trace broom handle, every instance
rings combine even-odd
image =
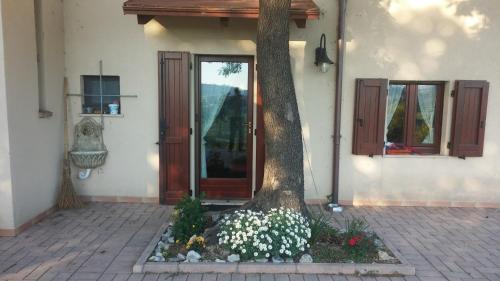
[[[68,159],[69,145],[69,138],[68,117],[69,106],[68,97],[68,80],[66,76],[64,79],[64,113],[63,111],[64,117],[64,159],[66,160]]]

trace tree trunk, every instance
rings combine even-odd
[[[285,207],[294,209],[303,213],[307,213],[304,201],[303,156],[303,149],[301,125],[291,68],[289,49],[289,11],[291,4],[291,0],[260,0],[260,13],[258,23],[257,48],[258,69],[258,78],[263,97],[263,106],[265,129],[265,140],[266,150],[264,174],[264,180],[262,188],[255,198],[243,207],[266,211],[273,208]]]

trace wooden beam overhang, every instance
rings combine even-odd
[[[240,18],[257,19],[259,16],[259,0],[158,0],[128,0],[123,5],[124,14],[137,15],[139,24],[145,24],[156,16],[172,16],[195,17],[213,17],[223,19],[221,22],[227,23],[226,19],[233,18]],[[290,19],[296,21],[298,28],[305,28],[307,20],[319,19],[320,11],[317,5],[311,0],[292,0],[290,12]]]

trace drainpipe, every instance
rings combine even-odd
[[[343,72],[343,68],[345,48],[346,44],[344,39],[345,31],[345,24],[347,0],[338,0],[339,5],[338,28],[338,43],[337,54],[336,77],[335,102],[334,113],[334,130],[333,135],[334,139],[333,152],[333,165],[332,204],[330,204],[334,211],[342,211],[338,204],[339,182],[340,149],[341,131],[341,112]]]

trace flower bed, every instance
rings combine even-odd
[[[211,262],[223,263],[232,262],[251,262],[279,264],[284,263],[334,263],[397,264],[401,263],[376,234],[369,230],[365,221],[357,218],[346,220],[345,229],[338,229],[331,227],[326,219],[319,217],[309,219],[289,209],[274,209],[266,213],[243,210],[237,211],[220,219],[207,217],[198,199],[185,198],[175,209],[174,222],[166,229],[161,238],[147,258],[147,262],[179,262],[188,263]],[[217,230],[216,239],[212,239],[206,230],[215,226]]]

